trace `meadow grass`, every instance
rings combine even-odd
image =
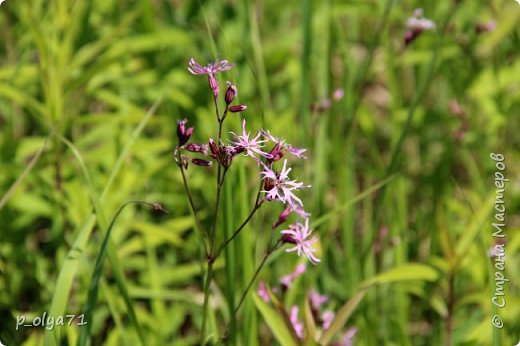
[[[0,341],[7,345],[197,345],[201,338],[233,345],[334,345],[348,328],[357,327],[354,345],[514,345],[520,340],[520,298],[517,278],[520,261],[519,180],[520,48],[520,8],[513,0],[420,2],[416,1],[226,1],[6,0],[0,7],[0,196]],[[197,143],[217,134],[208,82],[187,72],[187,61],[192,57],[203,63],[225,58],[237,66],[219,76],[221,90],[228,79],[239,87],[238,100],[249,107],[242,115],[231,114],[223,127],[224,137],[240,128],[243,115],[250,129],[264,128],[298,147],[308,148],[308,159],[295,165],[292,174],[313,186],[302,195],[319,239],[320,265],[307,264],[307,270],[282,296],[272,290],[269,304],[255,294],[261,280],[272,289],[303,260],[280,249],[264,260],[264,253],[276,239],[271,227],[281,210],[271,203],[261,208],[212,265],[212,280],[205,282],[208,267],[200,234],[214,223],[216,168],[189,167],[186,173],[199,222],[194,218],[174,156],[177,120],[185,118],[195,127],[193,139]],[[254,164],[237,158],[222,190],[215,245],[228,238],[250,213],[258,186]],[[497,308],[491,301],[496,289],[495,266],[489,252],[497,239],[492,236],[496,210],[495,164],[489,153],[505,155],[506,248],[506,308]],[[45,312],[49,315],[85,314],[89,326],[15,328],[18,315],[31,320]],[[407,19],[418,6],[436,23],[436,30],[423,32],[408,46],[403,45]],[[322,331],[308,301],[312,288],[330,298],[322,308],[336,312],[330,328]],[[299,340],[289,322],[292,305],[298,305],[306,336]],[[120,208],[133,200],[160,203],[169,214],[136,203]],[[476,27],[496,20],[495,29],[479,33]],[[504,320],[504,328],[492,327],[491,318],[497,314]],[[205,284],[209,295],[207,315],[203,311]],[[333,98],[336,89],[344,90],[344,97]],[[251,282],[260,263],[258,278]]]

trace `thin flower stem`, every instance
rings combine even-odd
[[[203,318],[202,323],[200,339],[200,345],[205,345],[206,332],[207,324],[207,320],[209,300],[210,290],[210,284],[212,279],[213,269],[213,261],[208,261],[208,266],[205,279],[204,288],[203,314]]]
[[[190,189],[187,180],[186,174],[180,158],[180,150],[177,154],[177,163],[180,169],[186,194],[188,198],[191,210],[195,219],[196,227],[201,235],[206,256],[209,255],[209,251],[207,241],[208,243],[208,234],[203,229],[197,214]]]
[[[265,264],[270,255],[282,245],[283,243],[282,239],[279,239],[275,244],[274,246],[268,249],[261,261],[254,274],[247,287],[243,293],[237,306],[234,313],[234,318],[236,318],[238,312],[247,295],[247,294],[254,283],[261,270]]]
[[[239,310],[245,300],[248,293],[266,262],[269,257],[272,253],[283,245],[283,240],[280,238],[274,245],[267,250],[262,259],[254,274],[245,290],[242,295],[238,304],[236,307],[232,317],[235,321]],[[226,341],[229,336],[229,323],[228,323],[223,337],[219,341],[216,345],[220,345]]]
[[[219,162],[217,174],[217,193],[215,205],[215,210],[213,224],[211,234],[209,235],[210,239],[209,251],[207,257],[208,266],[206,274],[204,291],[203,312],[203,316],[201,332],[200,344],[205,345],[206,330],[207,326],[208,310],[210,295],[210,284],[212,279],[213,269],[213,265],[215,258],[213,251],[214,251],[214,246],[217,230],[218,218],[222,188],[227,171],[226,167],[222,172],[222,166]],[[221,142],[223,122],[229,106],[226,107],[223,117],[220,117],[218,105],[216,97],[214,97],[215,110],[218,122],[218,137],[217,142],[219,146]]]
[[[214,258],[215,259],[219,256],[223,249],[238,235],[254,215],[259,208],[260,208],[263,203],[260,199],[262,183],[262,180],[260,184],[260,185],[253,208],[248,216],[242,223],[233,233],[233,234],[220,245],[215,253]]]

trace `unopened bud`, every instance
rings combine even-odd
[[[206,144],[202,144],[190,143],[184,148],[187,150],[191,152],[198,152],[203,154],[206,155],[208,154],[208,145]]]
[[[234,113],[239,112],[241,112],[247,109],[247,106],[245,105],[237,105],[229,107],[229,111]]]
[[[186,127],[186,121],[187,123],[186,119],[178,121],[177,128],[178,144],[178,148],[179,147],[183,146],[189,139],[191,136],[193,131],[193,127],[187,128]]]
[[[211,166],[212,163],[213,162],[202,159],[196,158],[194,158],[191,160],[193,164],[200,166],[207,167]]]
[[[228,86],[226,91],[225,98],[225,102],[229,105],[234,99],[237,95],[238,94],[236,86],[229,82],[230,81],[226,82]]]
[[[288,207],[284,209],[280,214],[277,221],[272,225],[272,229],[274,229],[285,222],[289,216],[292,211],[292,207]]]
[[[282,240],[284,243],[297,244],[297,242],[291,235],[287,234],[283,234],[282,236]]]
[[[216,159],[218,156],[218,148],[215,142],[211,137],[209,140],[209,148],[211,153],[210,155],[211,157]]]

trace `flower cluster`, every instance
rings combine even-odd
[[[324,308],[329,300],[329,296],[321,294],[313,288],[308,295],[308,303],[310,307],[311,315],[315,325],[323,331],[327,330],[333,322],[336,315],[332,310]],[[265,282],[261,281],[257,290],[258,296],[267,303],[271,302],[271,297],[276,300],[282,301],[283,296],[292,285],[295,279],[302,275],[306,270],[305,264],[298,264],[293,272],[282,277],[279,281],[280,286],[272,288],[270,293],[270,289]],[[289,317],[290,326],[295,334],[299,339],[303,340],[306,334],[305,327],[299,317],[300,309],[298,305],[292,305],[289,311],[286,312]],[[346,330],[338,341],[333,344],[335,346],[349,346],[353,345],[353,339],[357,331],[357,327],[352,327]]]
[[[407,28],[407,32],[405,33],[404,40],[405,45],[407,46],[419,36],[422,32],[435,30],[436,26],[434,22],[431,20],[423,17],[423,9],[419,8],[414,11],[412,16],[407,20],[406,24]]]
[[[188,143],[193,131],[193,127],[187,128],[186,120],[179,121],[177,127],[178,145],[174,153],[175,158],[180,166],[187,168],[189,162],[199,166],[209,167],[215,164],[223,168],[225,172],[231,166],[234,159],[239,155],[250,158],[256,163],[262,188],[258,193],[256,208],[264,202],[279,201],[285,206],[277,221],[273,223],[273,229],[284,223],[293,212],[302,218],[303,222],[295,222],[286,229],[281,231],[281,242],[294,245],[286,251],[295,252],[300,256],[305,256],[314,264],[321,262],[315,255],[316,250],[312,245],[317,241],[317,237],[311,237],[312,232],[309,228],[309,218],[310,214],[305,211],[301,198],[297,196],[298,191],[311,186],[298,181],[290,176],[292,168],[288,166],[288,160],[284,157],[288,154],[297,159],[306,159],[305,149],[295,147],[283,140],[272,135],[270,131],[261,129],[253,133],[246,128],[246,120],[243,118],[241,133],[230,132],[232,138],[227,141],[219,135],[218,141],[211,138],[204,144]],[[221,117],[218,108],[219,84],[216,78],[216,74],[231,69],[234,65],[225,60],[219,61],[202,66],[193,59],[189,59],[188,70],[195,75],[207,75],[210,87],[213,93],[220,129],[224,120],[229,113],[243,112],[247,109],[246,105],[232,105],[238,94],[238,88],[228,80],[224,97],[225,109]],[[204,157],[191,158],[180,151],[202,154]],[[283,163],[279,166],[283,158]]]

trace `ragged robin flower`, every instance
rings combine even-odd
[[[230,63],[226,60],[217,61],[214,63],[210,63],[206,66],[202,66],[192,58],[188,61],[188,71],[195,75],[207,75],[210,87],[212,89],[215,100],[219,94],[219,87],[218,82],[214,76],[219,72],[226,71],[232,68],[235,64]]]
[[[319,239],[315,237],[308,239],[312,233],[312,230],[309,230],[309,219],[306,219],[304,224],[297,222],[289,226],[290,229],[281,231],[283,241],[286,243],[294,244],[295,246],[286,250],[286,252],[292,252],[296,251],[298,256],[304,256],[308,258],[311,263],[316,264],[322,261],[313,254],[317,251],[312,245]]]
[[[292,168],[287,168],[287,159],[285,159],[282,170],[279,172],[274,171],[266,165],[262,163],[264,170],[259,173],[264,177],[262,178],[269,182],[265,191],[267,200],[280,200],[282,203],[287,204],[295,209],[298,205],[303,208],[303,202],[293,192],[305,187],[310,187],[310,185],[305,185],[301,182],[297,182],[296,180],[290,180],[288,175]]]

